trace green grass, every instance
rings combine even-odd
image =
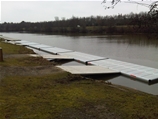
[[[53,64],[51,63],[46,60],[42,58],[33,57],[25,56],[20,57],[16,57],[16,54],[34,54],[34,52],[32,50],[28,49],[27,48],[23,46],[19,46],[7,43],[1,42],[0,43],[0,47],[2,48],[3,52],[4,57],[3,55],[4,61],[2,62],[0,62],[0,66],[34,66],[45,65],[49,65]]]
[[[12,44],[1,42],[0,41],[0,46],[2,49],[4,54],[29,54],[33,53],[33,51],[24,47],[25,46],[19,46]]]
[[[86,115],[98,116],[103,115],[106,113],[114,113],[117,118],[117,116],[124,119],[142,119],[140,118],[147,119],[153,119],[157,118],[158,114],[158,104],[157,97],[128,89],[124,89],[124,91],[119,90],[106,84],[101,83],[97,83],[92,80],[76,80],[82,78],[78,76],[71,76],[70,74],[62,72],[63,73],[58,73],[49,75],[32,77],[23,77],[17,76],[4,78],[0,84],[0,109],[1,113],[0,118],[3,119],[7,118],[12,119],[22,118],[23,119],[48,119],[59,118],[65,111],[69,109],[73,109],[78,110],[83,113],[86,113]],[[99,106],[103,106],[99,111],[95,108]]]
[[[0,62],[0,66],[38,66],[47,65],[51,65],[54,63],[49,62],[46,60],[40,57],[36,58],[38,57],[33,57],[25,56],[27,57],[18,58],[14,57],[10,58],[4,58],[4,61],[2,62]]]

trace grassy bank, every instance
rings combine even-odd
[[[3,49],[4,55],[4,62],[0,62],[0,75],[2,75],[3,73],[3,77],[0,76],[0,119],[65,119],[156,119],[158,116],[158,97],[123,87],[114,85],[110,85],[105,83],[96,81],[92,79],[87,79],[82,77],[78,75],[72,75],[68,73],[54,67],[55,63],[51,63],[41,58],[33,58],[28,56],[24,57],[18,57],[14,54],[24,54],[33,53],[33,52],[21,46],[17,46],[0,42],[0,47],[4,48]],[[24,72],[22,73],[14,73],[10,74],[10,70],[12,72]],[[3,72],[4,69],[9,72]],[[51,72],[48,71],[51,70]]]

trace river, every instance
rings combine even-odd
[[[0,35],[4,35],[5,36],[22,40],[26,40],[44,44],[58,47],[82,52],[91,54],[110,58],[128,62],[137,64],[151,67],[156,68],[158,69],[158,40],[148,38],[142,35],[103,35],[83,36],[79,36],[59,35],[50,35],[42,34],[22,33],[0,33]],[[106,76],[106,75],[101,78],[110,80],[107,80],[113,84],[121,85],[148,93],[156,95],[158,95],[158,83],[151,85],[146,84],[129,78],[122,75],[118,76]]]

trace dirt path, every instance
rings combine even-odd
[[[40,75],[50,74],[58,72],[60,72],[62,71],[54,66],[50,66],[46,65],[48,66],[41,66],[27,67],[11,66],[12,67],[8,66],[10,67],[4,66],[0,66],[0,80],[5,77],[10,76],[29,76],[27,75],[31,76],[35,76]]]
[[[4,59],[4,60],[9,59],[15,59],[19,61],[20,62],[25,62],[27,64],[36,63],[36,65],[34,66],[18,66],[14,65],[10,66],[0,65],[0,80],[5,77],[12,76],[38,76],[36,75],[40,76],[48,74],[50,74],[58,72],[62,72],[63,71],[58,68],[54,66],[57,65],[53,62],[51,63],[41,57],[31,57],[30,54],[5,54],[3,55]],[[36,55],[35,53],[34,55]]]

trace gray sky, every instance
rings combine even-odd
[[[126,3],[122,2],[117,5],[114,9],[111,9],[105,10],[103,4],[101,4],[102,0],[97,0],[93,1],[87,0],[68,0],[70,1],[62,0],[55,1],[51,0],[53,1],[1,1],[1,22],[18,22],[25,21],[29,22],[48,21],[54,21],[56,16],[60,19],[63,17],[64,17],[67,19],[73,17],[71,16],[80,17],[87,17],[92,15],[95,16],[99,15],[102,16],[110,15],[123,14],[127,14],[132,12],[134,13],[138,13],[142,11],[146,11],[150,10],[146,7],[135,4]]]

